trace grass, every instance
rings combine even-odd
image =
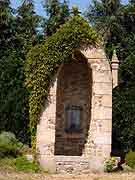
[[[26,159],[26,157],[22,156],[15,158],[8,158],[10,157],[6,158],[0,159],[0,173],[2,169],[2,172],[26,172],[30,173],[28,172],[35,173],[40,172],[41,170],[38,164],[31,162]]]
[[[40,171],[40,168],[38,164],[34,163],[31,162],[26,159],[26,157],[19,157],[17,158],[16,158],[14,162],[16,170],[19,171],[27,172],[31,172],[36,173]]]

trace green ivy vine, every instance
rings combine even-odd
[[[36,138],[36,132],[38,120],[40,116],[41,111],[46,100],[47,100],[49,87],[51,81],[58,69],[61,64],[67,62],[65,61],[69,61],[74,49],[82,47],[84,45],[95,45],[97,41],[98,37],[94,29],[89,26],[88,22],[83,19],[82,17],[78,16],[73,16],[54,34],[45,41],[44,44],[36,46],[30,50],[30,51],[27,56],[26,64],[25,65],[26,85],[30,93],[29,100],[30,128],[33,145],[34,146],[35,146],[34,141]]]

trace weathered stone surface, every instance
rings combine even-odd
[[[108,136],[110,136],[110,132],[104,132],[106,133],[101,133],[98,135],[97,133],[97,137],[95,134],[95,137],[93,138],[94,140],[95,145],[96,144],[105,145],[111,144],[111,138]]]
[[[94,94],[99,95],[112,95],[112,82],[108,83],[100,82],[95,82],[97,83],[93,83],[93,95],[96,95]]]
[[[102,83],[100,82],[104,83],[108,83],[112,82],[112,76],[109,70],[101,70],[103,71],[99,70],[101,71],[97,70],[95,71],[94,69],[92,74],[93,78],[93,82],[96,83],[96,82],[99,83],[97,82]]]
[[[112,107],[112,95],[95,95],[92,100],[93,107],[102,107],[100,106],[107,107]]]
[[[91,171],[92,172],[96,172],[97,173],[105,171],[104,170],[104,161],[102,160],[100,160],[99,156],[98,159],[95,155],[95,157],[92,157],[89,161],[89,168]]]
[[[56,77],[50,86],[50,91],[48,101],[45,106],[41,115],[39,123],[37,127],[37,150],[40,156],[39,160],[42,166],[53,172],[64,173],[71,173],[95,171],[103,171],[103,163],[106,158],[109,158],[111,150],[111,140],[112,118],[112,77],[111,68],[109,63],[102,48],[97,49],[93,48],[89,48],[82,51],[83,56],[80,55],[76,57],[75,61],[61,66]],[[67,133],[65,130],[65,109],[67,105],[72,105],[81,106],[83,110],[81,118],[81,131],[77,133]]]
[[[50,173],[54,174],[55,172],[56,174],[56,162],[54,158],[55,157],[41,155],[39,159],[40,164],[44,171]]]
[[[101,106],[99,107],[93,107],[92,112],[93,110],[93,114],[92,117],[94,120],[99,120],[97,119],[104,120],[112,119],[110,118],[112,115],[112,108],[110,107],[105,107]]]
[[[106,56],[104,51],[103,48],[99,47],[99,48],[94,47],[96,48],[91,47],[81,50],[82,54],[84,54],[86,58],[91,59],[106,59]]]
[[[93,121],[93,126],[91,130],[92,132],[96,133],[100,133],[103,134],[101,133],[106,132],[110,131],[111,127],[112,129],[112,123],[110,119],[106,120],[108,119],[102,120],[101,119],[99,120],[97,119]]]
[[[118,84],[118,75],[119,61],[115,51],[114,52],[111,63],[112,71],[113,87],[114,89]]]
[[[84,173],[89,172],[89,159],[87,158],[76,156],[67,156],[69,157],[61,156],[56,156],[55,158],[57,166],[57,172],[60,173],[70,173],[68,174],[76,173],[74,174],[79,173]]]

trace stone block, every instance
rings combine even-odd
[[[93,78],[93,82],[100,82],[107,83],[105,82],[109,83],[112,82],[112,76],[110,71],[108,70],[102,70],[98,69],[100,70],[96,69],[97,70],[93,69],[92,74]]]
[[[110,132],[112,128],[112,123],[111,119],[107,119],[109,120],[93,120],[93,123],[91,127],[91,131],[94,133],[99,133]]]
[[[112,95],[95,95],[92,99],[92,100],[93,107],[100,107],[102,106],[107,107],[112,107]]]
[[[111,119],[112,115],[112,108],[110,107],[106,107],[100,106],[102,107],[96,107],[94,108],[93,106],[92,113],[92,119],[95,120],[107,120]]]
[[[45,172],[52,173],[52,174],[56,173],[56,163],[54,157],[52,157],[41,155],[39,161],[41,166]]]
[[[103,172],[104,170],[104,161],[100,159],[95,156],[95,157],[90,158],[89,163],[89,168],[91,172],[96,173]]]
[[[93,95],[112,95],[112,83],[110,82],[111,83],[97,82],[95,83],[93,83]]]
[[[108,145],[109,144],[110,146],[111,143],[110,132],[103,132],[105,133],[101,133],[93,135],[94,143],[94,144],[98,145],[96,144],[103,145]]]

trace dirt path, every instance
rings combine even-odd
[[[0,180],[135,180],[135,173],[130,173],[114,174],[97,174],[81,175],[53,175],[37,174],[33,174],[17,173],[12,173],[4,172],[0,172]]]

